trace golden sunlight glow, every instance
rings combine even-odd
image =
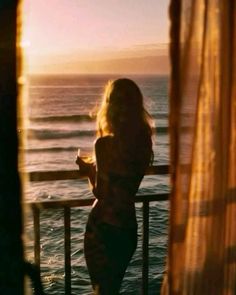
[[[66,73],[131,72],[148,72],[153,73],[157,72],[164,73],[168,72],[167,44],[168,40],[168,17],[162,11],[167,11],[168,1],[164,0],[157,1],[150,0],[148,5],[144,0],[115,1],[117,0],[90,1],[80,0],[74,1],[58,0],[25,0],[23,8],[23,40],[21,46],[26,48],[27,62],[30,72]]]

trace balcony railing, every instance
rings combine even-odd
[[[59,200],[41,201],[29,202],[28,205],[31,206],[33,213],[34,237],[34,252],[35,264],[40,268],[40,212],[45,209],[64,209],[64,257],[65,279],[65,294],[67,295],[71,294],[71,208],[78,207],[91,206],[95,198],[91,198],[89,199],[73,199]],[[156,201],[164,201],[168,200],[169,195],[165,193],[163,194],[147,194],[137,195],[135,202],[143,204],[142,209],[143,220],[142,233],[142,295],[148,295],[148,290],[149,259],[149,203]],[[78,170],[68,170],[64,171],[42,171],[29,173],[29,181],[51,181],[62,180],[81,179],[83,177]],[[150,166],[145,175],[167,175],[169,172],[169,166],[165,165],[159,166]]]

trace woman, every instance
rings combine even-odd
[[[106,88],[102,104],[97,116],[97,139],[95,143],[95,147],[96,165],[87,163],[78,157],[76,162],[79,166],[81,171],[87,175],[90,181],[93,192],[96,198],[87,223],[84,242],[84,248],[86,261],[92,284],[95,294],[110,295],[119,294],[119,290],[127,267],[137,245],[137,224],[135,210],[135,196],[147,168],[153,158],[152,145],[152,130],[150,122],[150,117],[143,105],[143,97],[141,92],[137,85],[131,80],[127,79],[119,79],[108,83]]]

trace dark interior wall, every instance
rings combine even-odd
[[[17,126],[17,76],[16,71],[17,67],[16,34],[17,8],[18,1],[14,0],[1,0],[0,3],[0,294],[23,294],[23,260],[22,235],[22,220],[21,211],[20,184],[18,172],[18,149]]]

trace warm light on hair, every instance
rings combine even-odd
[[[106,135],[115,135],[120,136],[122,132],[129,131],[133,134],[139,131],[140,128],[147,131],[152,136],[151,117],[145,109],[143,103],[143,96],[140,89],[132,80],[125,78],[107,82],[105,89],[103,99],[100,109],[97,115],[97,134],[99,138]]]

